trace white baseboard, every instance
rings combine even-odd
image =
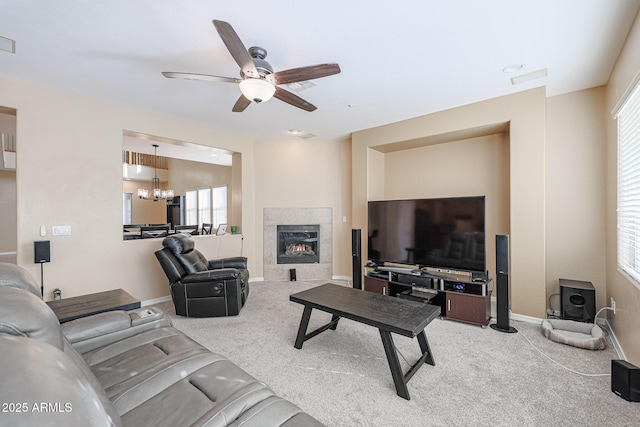
[[[619,342],[607,319],[598,319],[597,324],[605,329],[611,338],[614,349],[618,355],[619,359],[627,360],[623,350],[621,347]]]
[[[167,296],[166,296],[149,300],[141,301],[141,306],[146,306],[153,305],[166,302],[171,301],[171,296],[169,295]]]
[[[254,282],[261,282],[265,281],[264,277],[250,277],[249,279],[249,283]]]
[[[342,280],[350,282],[352,281],[352,277],[350,276],[332,276],[332,280]]]
[[[510,312],[510,317],[512,320],[521,321],[526,323],[537,324],[541,324],[543,319],[535,317],[524,315],[514,313]]]

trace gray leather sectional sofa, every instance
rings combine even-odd
[[[113,311],[79,319],[60,325],[55,315],[41,298],[38,284],[25,270],[12,264],[0,263],[0,405],[0,425],[27,426],[239,426],[250,427],[278,426],[293,427],[323,425],[295,405],[277,396],[268,386],[254,378],[223,356],[213,353],[171,326],[170,318],[155,308],[143,308],[131,311]]]

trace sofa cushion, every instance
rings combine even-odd
[[[183,267],[187,274],[190,274],[201,271],[206,271],[208,268],[208,262],[200,252],[194,249],[195,245],[194,240],[188,235],[182,233],[179,233],[168,236],[163,239],[162,246],[170,250]]]
[[[11,287],[0,287],[0,331],[7,334],[32,338],[52,345],[62,351],[64,347],[63,335],[57,318],[51,309],[41,299],[30,293],[22,289]]]
[[[48,344],[37,340],[0,334],[0,349],[3,365],[10,368],[2,370],[2,387],[0,387],[0,401],[20,405],[20,409],[2,413],[2,425],[21,426],[82,426],[122,426],[121,421],[100,388],[95,388],[75,363],[61,351]],[[108,412],[104,405],[112,409]]]
[[[0,286],[8,286],[23,289],[41,298],[41,291],[40,287],[33,277],[24,269],[14,264],[8,263],[0,262]]]
[[[143,423],[154,426],[203,425],[214,427],[225,427],[241,416],[243,412],[267,398],[274,396],[272,390],[226,359],[221,358],[184,377],[174,376],[175,382],[154,396],[149,397],[140,405],[121,414],[124,423],[128,425],[139,425]],[[114,401],[119,410],[121,399]],[[267,422],[261,426],[272,425]]]
[[[178,233],[165,237],[162,242],[163,247],[167,248],[172,251],[176,255],[183,254],[189,252],[193,250],[195,246],[193,239],[181,233]]]
[[[200,252],[196,250],[192,250],[192,251],[176,256],[181,263],[187,274],[191,274],[208,270],[208,262]]]
[[[109,398],[157,374],[183,360],[202,354],[210,353],[207,349],[172,327],[147,331],[95,350],[83,354],[83,357],[105,389]]]

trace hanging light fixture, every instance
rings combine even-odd
[[[241,81],[239,84],[240,89],[245,98],[256,103],[265,102],[272,98],[276,89],[273,84],[263,79],[257,78],[248,78]]]
[[[148,189],[142,188],[138,188],[138,196],[140,199],[157,201],[161,199],[174,199],[174,190],[162,190],[160,187],[160,181],[157,175],[157,151],[158,145],[153,143],[154,151],[154,176],[152,179],[152,190],[150,193]]]

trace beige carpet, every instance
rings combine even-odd
[[[171,315],[174,325],[213,351],[224,355],[254,376],[268,384],[277,394],[290,400],[328,426],[619,426],[640,426],[640,403],[629,403],[610,392],[610,376],[587,377],[570,372],[541,355],[525,338],[554,360],[576,371],[591,374],[609,374],[611,359],[618,358],[609,339],[607,349],[600,351],[583,350],[552,342],[543,337],[537,325],[518,322],[511,322],[520,332],[516,334],[507,334],[453,321],[436,319],[427,327],[426,332],[436,363],[422,367],[409,383],[410,401],[397,397],[378,330],[343,318],[335,331],[327,331],[306,342],[300,351],[293,347],[303,307],[288,300],[289,295],[324,282],[251,282],[250,298],[239,316],[226,318],[190,319],[175,316],[171,302],[158,305]],[[394,335],[396,346],[409,362],[416,361],[420,354],[417,341]],[[314,310],[308,330],[328,322],[330,315]]]

